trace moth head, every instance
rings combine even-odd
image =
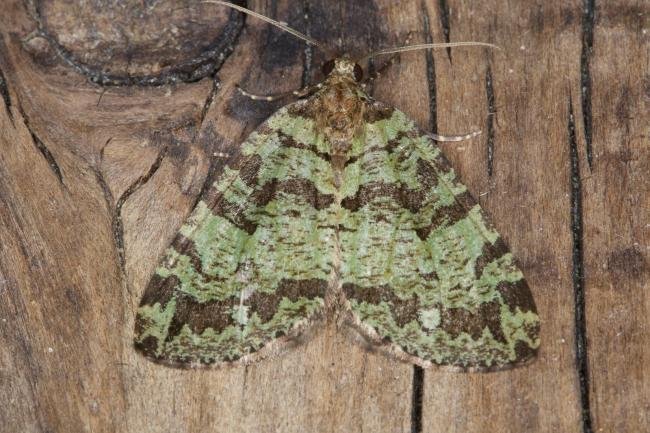
[[[346,57],[342,57],[329,60],[323,65],[322,70],[323,74],[327,77],[332,76],[347,77],[358,82],[363,78],[363,70],[359,64]]]

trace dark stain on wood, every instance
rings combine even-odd
[[[646,259],[636,246],[618,250],[611,252],[607,259],[607,268],[612,275],[614,281],[623,280],[636,280],[640,282],[647,277],[648,271],[648,263]]]

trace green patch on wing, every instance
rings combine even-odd
[[[530,330],[538,328],[538,316],[530,311],[523,313],[518,310],[514,313],[502,306],[501,321],[503,333],[507,336],[506,340],[497,339],[486,326],[478,337],[462,331],[454,336],[439,325],[439,315],[423,310],[424,319],[421,315],[419,322],[414,320],[402,325],[396,323],[393,306],[387,303],[374,304],[352,300],[351,305],[353,311],[362,322],[371,327],[383,338],[398,346],[404,351],[419,358],[441,365],[451,365],[463,367],[481,367],[488,368],[497,367],[521,361],[517,345],[522,343],[535,348],[539,346],[539,337],[530,338]]]
[[[193,241],[201,260],[202,269],[204,274],[211,277],[226,278],[230,276],[236,271],[237,265],[236,258],[240,257],[246,245],[247,233],[239,229],[221,216],[213,215],[204,202],[200,201],[189,223],[180,228],[180,234]],[[177,252],[171,250],[170,254],[173,260]],[[187,263],[182,267],[187,268]]]
[[[470,215],[479,213],[480,209],[476,205],[466,217],[448,225],[443,225],[433,230],[426,241],[430,259],[438,278],[440,290],[445,291],[458,287],[464,288],[471,287],[475,281],[475,262],[482,254],[486,242],[494,243],[496,237],[491,241],[483,235],[487,234],[492,237],[493,233],[487,231],[483,225],[477,226]]]
[[[169,326],[175,311],[175,301],[169,301],[163,310],[159,302],[151,306],[147,305],[141,306],[138,310],[138,319],[142,322],[144,330],[136,336],[136,341],[141,342],[145,339],[152,337],[159,342],[164,342],[167,337]]]

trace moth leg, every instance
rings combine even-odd
[[[297,90],[293,92],[293,95],[299,98],[305,97],[319,90],[323,87],[323,83],[321,82],[314,85],[309,85],[304,87],[304,88]]]
[[[445,135],[441,135],[433,133],[427,133],[426,135],[436,141],[441,142],[454,142],[463,141],[472,138],[481,134],[480,130],[466,134],[462,135],[455,135],[449,136]]]
[[[364,86],[370,84],[380,77],[386,70],[396,62],[399,57],[399,54],[394,54],[384,63],[377,69],[373,71],[367,78],[363,80],[362,85]]]
[[[301,89],[296,90],[277,94],[273,95],[260,95],[251,93],[243,89],[238,85],[236,86],[239,92],[243,95],[253,100],[258,100],[270,102],[292,96],[300,98],[305,96],[311,93],[316,89],[321,87],[320,82],[318,85],[312,86],[307,86]]]

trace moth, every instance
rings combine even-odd
[[[479,205],[462,184],[434,141],[447,138],[423,132],[404,113],[369,96],[360,82],[363,69],[353,60],[343,55],[324,64],[325,79],[300,99],[279,109],[243,142],[238,157],[223,170],[179,231],[146,288],[135,321],[135,348],[152,360],[175,367],[203,367],[254,362],[290,346],[323,321],[331,320],[351,330],[370,346],[422,367],[447,366],[465,370],[496,370],[532,360],[539,345],[539,319],[531,292],[513,257]],[[227,2],[211,1],[254,15],[315,45],[319,43],[279,22]],[[423,48],[464,44],[420,44],[377,52],[383,54]]]

